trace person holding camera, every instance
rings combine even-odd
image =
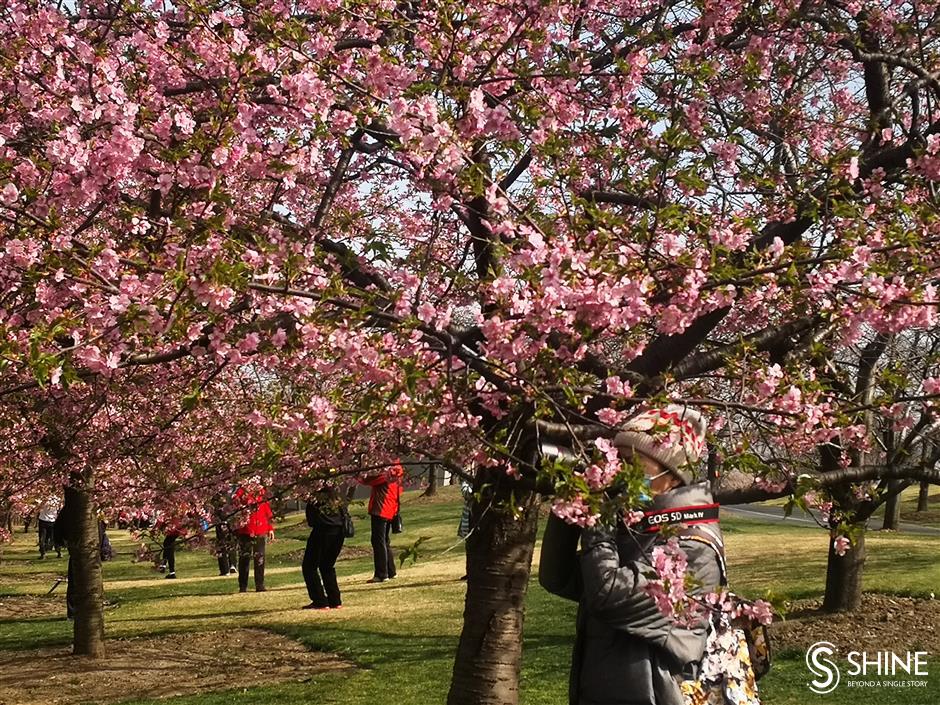
[[[570,705],[683,705],[680,681],[694,678],[705,649],[707,617],[681,621],[660,609],[651,593],[652,549],[664,545],[669,537],[678,535],[678,545],[687,555],[688,571],[697,586],[693,593],[705,593],[718,587],[723,577],[723,546],[717,508],[706,483],[695,483],[691,470],[704,453],[706,424],[697,410],[671,404],[661,409],[649,409],[629,419],[613,439],[621,458],[635,463],[645,475],[651,507],[636,524],[621,520],[614,526],[597,525],[581,530],[552,514],[546,526],[539,568],[539,582],[551,593],[579,602],[575,642],[569,684]]]
[[[381,473],[363,478],[359,482],[370,486],[371,490],[368,508],[368,512],[371,518],[371,540],[374,562],[374,575],[367,583],[382,583],[397,576],[394,556],[390,542],[393,521],[400,512],[404,470],[397,459],[394,464]]]
[[[346,505],[336,488],[327,487],[313,494],[305,507],[306,519],[311,531],[308,538],[302,564],[302,570],[310,602],[304,609],[339,609],[342,605],[341,595],[337,580],[335,565],[344,543],[346,523],[348,517]]]

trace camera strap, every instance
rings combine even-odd
[[[691,525],[715,523],[719,522],[719,504],[712,504],[670,508],[647,511],[643,513],[643,519],[634,526],[634,530],[644,533],[655,533],[663,526],[680,524],[685,525]]]

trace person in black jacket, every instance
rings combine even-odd
[[[341,596],[336,577],[335,564],[343,545],[345,536],[344,529],[347,512],[346,506],[338,492],[333,488],[325,488],[312,496],[306,505],[306,518],[311,530],[307,543],[302,566],[303,575],[311,602],[303,609],[338,609],[342,605]]]

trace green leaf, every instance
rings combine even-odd
[[[403,549],[399,554],[399,566],[403,566],[406,560],[410,559],[412,565],[416,563],[420,556],[420,548],[423,543],[430,539],[430,536],[421,536],[410,546]]]

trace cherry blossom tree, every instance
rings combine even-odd
[[[750,474],[733,473],[719,481],[719,496],[751,499],[790,496],[786,512],[799,508],[814,512],[813,516],[831,535],[824,606],[832,610],[856,609],[861,598],[865,528],[875,510],[897,498],[902,491],[919,480],[937,482],[935,441],[936,425],[936,344],[935,331],[887,334],[867,330],[858,341],[844,347],[817,348],[813,356],[792,357],[783,363],[791,368],[786,371],[777,362],[758,374],[760,382],[755,392],[747,397],[749,408],[732,419],[721,431],[723,451],[732,455],[724,465],[736,465]],[[818,412],[824,418],[814,435],[794,434],[793,417],[775,416],[773,410],[789,410],[795,397],[814,403],[825,400]],[[781,387],[778,382],[786,377],[802,380],[797,387]],[[838,436],[831,433],[833,425],[841,427]],[[722,398],[735,399],[726,388]]]
[[[0,418],[0,434],[5,460],[0,482],[20,506],[35,505],[36,499],[65,494],[63,512],[70,556],[72,591],[75,595],[74,652],[97,657],[104,654],[104,623],[98,522],[101,515],[113,520],[126,513],[148,516],[182,506],[189,506],[194,527],[207,511],[207,498],[230,494],[230,487],[263,465],[263,443],[245,418],[247,414],[232,413],[241,397],[217,382],[213,373],[202,379],[192,365],[174,371],[149,369],[117,374],[110,379],[94,378],[66,389],[54,387],[6,397]],[[211,393],[212,405],[199,400],[199,394]]]
[[[342,465],[364,453],[378,465],[404,449],[458,470],[475,464],[475,530],[467,542],[468,594],[449,703],[516,703],[525,600],[541,492],[557,496],[557,510],[584,522],[604,513],[602,488],[613,480],[636,481],[604,439],[638,405],[674,401],[701,406],[711,415],[716,457],[749,471],[767,462],[721,430],[757,413],[785,431],[793,452],[837,442],[841,456],[865,449],[854,398],[805,381],[824,351],[854,344],[870,331],[886,336],[936,325],[936,182],[940,174],[936,4],[804,2],[384,2],[304,0],[52,3],[15,0],[1,9],[0,260],[3,400],[54,388],[69,396],[146,368],[156,380],[190,358],[202,377],[213,366],[247,367],[290,382],[289,392],[244,414],[275,454],[333,453]],[[545,443],[561,443],[584,456],[584,469],[542,461]],[[369,433],[359,449],[352,429]]]

